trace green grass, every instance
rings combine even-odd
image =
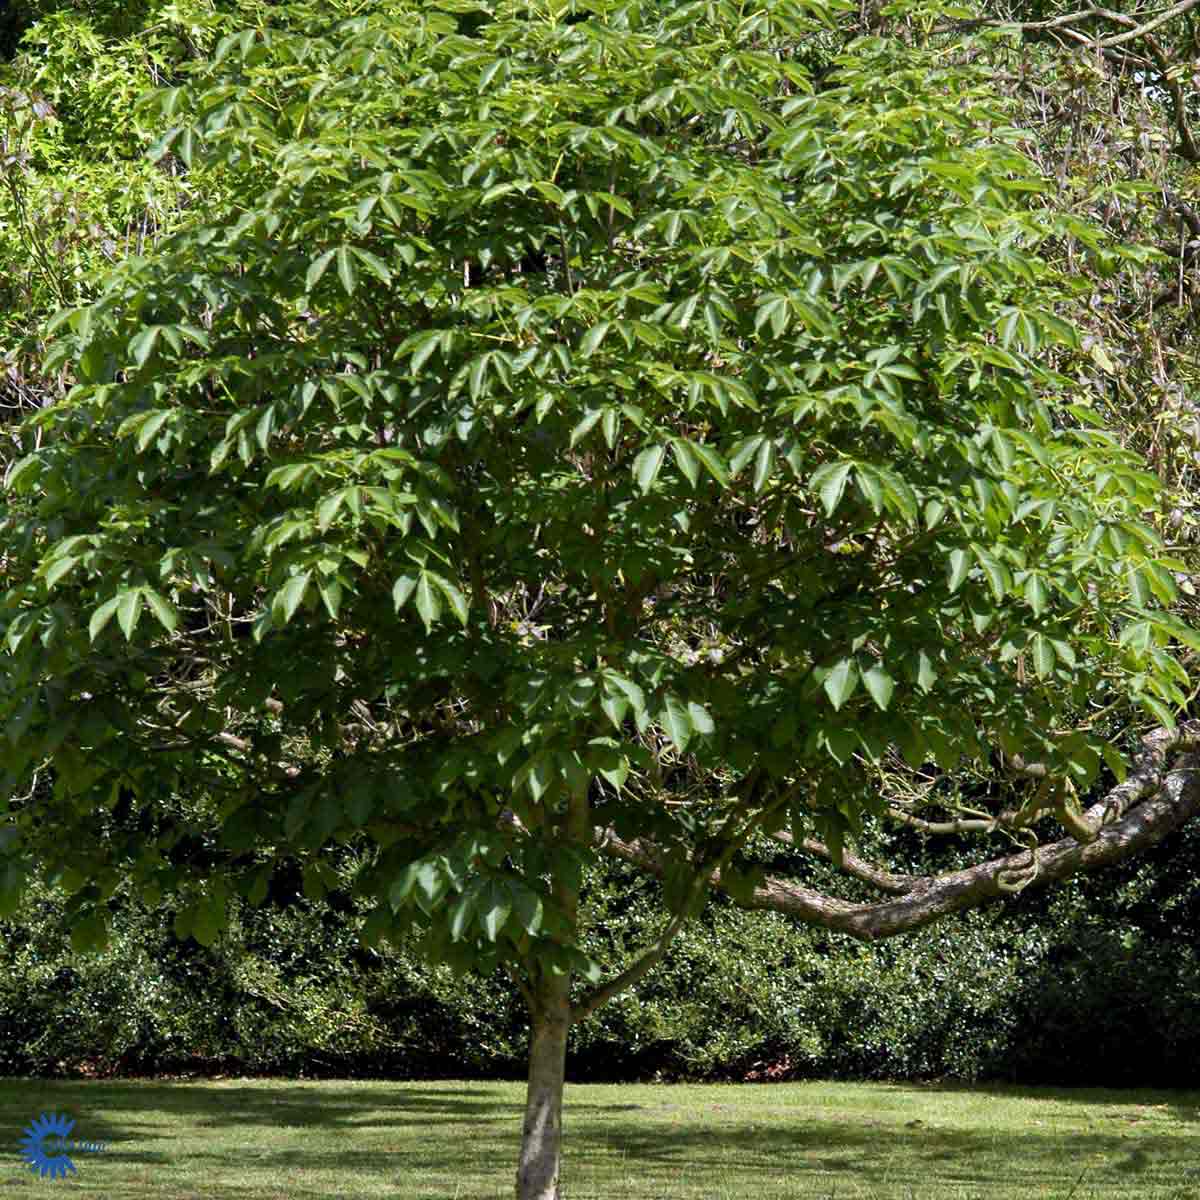
[[[980,1087],[811,1083],[727,1086],[605,1085],[567,1088],[565,1200],[894,1200],[1109,1200],[1200,1200],[1200,1093],[1075,1091]],[[480,1200],[510,1196],[523,1091],[519,1084],[239,1081],[191,1083],[0,1080],[0,1197],[69,1196],[113,1200],[276,1200],[324,1197],[390,1197],[394,1200]],[[75,1138],[110,1143],[107,1153],[74,1155],[78,1174],[65,1180],[37,1179],[20,1162],[17,1142],[25,1125],[41,1111],[62,1111],[76,1118]]]

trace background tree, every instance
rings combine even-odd
[[[462,969],[507,970],[531,1012],[530,1080],[517,1194],[556,1196],[566,1029],[650,970],[711,884],[746,904],[870,939],[1137,852],[1196,814],[1200,796],[1167,761],[1197,735],[1172,723],[1188,680],[1171,645],[1198,639],[1171,611],[1180,564],[1162,549],[1160,480],[1111,435],[1079,386],[1107,353],[1072,324],[1088,287],[1055,264],[1062,251],[1109,267],[1150,258],[1040,199],[1054,187],[1022,155],[985,71],[909,36],[856,40],[841,54],[833,16],[818,4],[380,3],[354,15],[335,6],[273,5],[152,103],[167,125],[154,154],[177,156],[207,205],[143,256],[125,258],[52,322],[47,370],[67,373],[72,391],[28,421],[4,516],[5,766],[12,789],[0,891],[13,902],[32,862],[75,895],[79,944],[104,938],[104,902],[120,888],[181,897],[175,932],[211,942],[234,891],[261,901],[277,862],[299,858],[312,896],[339,884],[340,845],[363,850],[351,886],[372,906],[368,939],[420,927],[427,953]],[[662,877],[668,914],[626,968],[603,980],[581,946],[579,895],[583,865],[604,853]],[[845,851],[869,816],[935,832],[997,832],[1018,848],[1004,857],[929,880],[897,876]],[[754,854],[769,836],[828,859],[891,897],[873,905],[824,895],[767,875]],[[1086,810],[1077,799],[1102,769],[1126,770],[1099,719],[1134,704],[1160,722],[1129,777]],[[986,788],[915,787],[927,766],[988,770]],[[940,14],[905,9],[905,29],[932,36]],[[1056,821],[1070,836],[1041,844]]]

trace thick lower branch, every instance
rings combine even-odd
[[[1082,842],[1072,837],[942,875],[917,880],[908,892],[889,900],[867,904],[849,902],[776,878],[768,879],[749,901],[735,901],[745,908],[780,910],[815,925],[869,941],[917,929],[943,916],[1003,898],[1014,890],[1013,879],[1027,879],[1030,887],[1043,886],[1082,871],[1111,865],[1154,845],[1200,813],[1200,723],[1188,722],[1173,731],[1159,729],[1143,740],[1143,751],[1130,775],[1078,818],[1097,832],[1093,840]],[[625,842],[609,830],[597,830],[598,849],[660,877],[665,873],[662,853],[646,841]],[[1174,770],[1167,770],[1167,754],[1186,748]],[[721,888],[720,872],[715,870],[709,879],[713,887]]]
[[[774,879],[758,890],[747,906],[791,913],[811,923],[864,940],[873,940],[917,929],[945,915],[981,905],[1006,896],[1005,878],[1025,873],[1029,867],[1029,853],[1024,851],[949,874],[930,878],[902,897],[876,904],[851,904]],[[1086,845],[1070,837],[1036,849],[1038,871],[1030,886],[1042,886],[1082,871],[1111,865],[1153,845],[1200,813],[1200,755],[1187,754],[1178,770],[1167,777],[1158,796],[1141,804]]]

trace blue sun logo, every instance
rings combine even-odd
[[[20,1144],[22,1156],[31,1170],[44,1178],[65,1178],[68,1173],[77,1173],[75,1166],[66,1154],[50,1154],[44,1145],[48,1138],[55,1137],[65,1142],[75,1124],[75,1120],[64,1115],[44,1113],[25,1128]]]

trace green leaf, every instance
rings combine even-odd
[[[1119,784],[1124,782],[1128,774],[1128,764],[1122,753],[1115,747],[1106,741],[1101,747],[1101,751],[1103,758]]]
[[[617,755],[610,765],[597,766],[596,771],[615,789],[619,791],[623,786],[629,774],[629,761],[624,755]]]
[[[728,486],[730,479],[729,468],[719,453],[715,451],[712,447],[700,442],[689,441],[689,447],[713,478],[723,487]]]
[[[162,428],[172,414],[170,410],[162,410],[150,414],[139,427],[136,445],[139,453],[144,452]]]
[[[863,497],[870,505],[873,511],[878,515],[882,514],[885,496],[883,484],[878,472],[868,464],[858,463],[855,475],[856,484]]]
[[[1069,668],[1074,669],[1077,664],[1077,658],[1073,647],[1066,641],[1055,639],[1051,639],[1051,643],[1054,649],[1058,661],[1062,662]]]
[[[355,256],[369,271],[385,284],[391,283],[392,273],[386,263],[373,253],[360,247],[356,246],[352,248]]]
[[[513,893],[513,908],[522,929],[531,937],[535,937],[542,931],[543,915],[543,902],[541,897],[529,888],[516,886]]]
[[[18,460],[9,471],[7,478],[7,485],[8,489],[18,494],[26,494],[39,479],[43,465],[41,453],[35,452]]]
[[[859,670],[854,658],[848,657],[840,660],[830,669],[823,681],[823,687],[835,710],[839,710],[849,697],[853,694],[859,680]]]
[[[427,858],[418,865],[415,874],[415,897],[420,907],[428,913],[432,913],[435,906],[448,889],[448,881],[440,863]]]
[[[322,500],[316,510],[318,530],[325,532],[333,520],[346,497],[348,489],[340,489]]]
[[[588,329],[581,339],[579,347],[580,354],[585,357],[590,356],[599,346],[611,327],[611,322],[603,321]]]
[[[1030,643],[1035,673],[1041,678],[1045,678],[1052,673],[1055,663],[1055,652],[1049,639],[1039,633],[1032,638]]]
[[[93,642],[104,629],[114,614],[121,599],[121,595],[117,595],[104,602],[94,611],[89,624],[89,638]]]
[[[843,495],[848,478],[853,467],[853,463],[848,461],[824,464],[814,472],[809,481],[809,487],[819,495],[828,517],[832,517]]]
[[[615,447],[617,437],[620,425],[620,410],[614,405],[608,405],[603,409],[602,430],[606,443],[611,450]]]
[[[1013,582],[1010,570],[988,551],[981,546],[973,543],[971,548],[991,587],[994,598],[999,602],[1012,588]]]
[[[715,725],[711,716],[705,708],[696,702],[689,702],[687,706],[687,713],[692,726],[695,732],[705,735],[712,734],[715,730]]]
[[[480,924],[487,941],[495,942],[507,922],[512,910],[512,903],[509,891],[494,881],[488,884],[480,903]]]
[[[305,290],[311,292],[324,274],[335,255],[335,250],[329,250],[322,254],[311,263],[306,274]]]
[[[604,412],[602,408],[590,408],[572,430],[570,437],[570,444],[573,449],[595,426],[600,420]]]
[[[393,589],[393,595],[394,605],[397,612],[407,603],[417,585],[416,576],[404,575],[396,579]]]
[[[735,477],[739,474],[749,461],[757,455],[767,439],[761,434],[756,434],[737,443],[730,458],[730,472]]]
[[[475,914],[476,902],[476,896],[472,893],[468,893],[459,897],[456,903],[452,906],[448,925],[451,938],[455,941],[461,940],[469,927]]]
[[[214,903],[211,897],[197,906],[192,915],[191,935],[201,946],[210,947],[216,943],[224,926],[224,906]]]
[[[1030,606],[1035,616],[1041,616],[1047,605],[1049,594],[1046,584],[1040,575],[1033,573],[1028,578],[1025,585],[1024,593],[1026,601]]]
[[[142,588],[132,588],[121,593],[118,598],[117,611],[118,622],[127,640],[131,640],[142,611],[143,601]]]
[[[400,870],[388,889],[388,899],[393,912],[397,911],[405,904],[412,892],[416,882],[417,875],[422,863],[418,860],[407,864]]]
[[[1168,707],[1159,699],[1144,692],[1134,694],[1134,700],[1144,708],[1158,721],[1160,725],[1169,730],[1174,730],[1176,726],[1174,715]]]
[[[413,351],[410,363],[410,369],[413,374],[418,374],[426,362],[440,345],[443,331],[439,330],[433,330],[423,335]]]
[[[1105,373],[1112,375],[1116,373],[1116,368],[1104,347],[1099,341],[1093,341],[1089,351],[1092,359]]]
[[[677,464],[693,488],[698,484],[700,466],[699,462],[688,441],[682,438],[673,438],[671,442],[673,453]]]
[[[352,296],[357,285],[357,274],[354,262],[354,258],[350,247],[343,245],[335,251],[338,275],[347,296]]]
[[[153,589],[146,587],[141,591],[151,611],[160,624],[169,632],[174,632],[178,625],[178,613],[172,604],[164,597]]]
[[[291,620],[303,599],[311,578],[311,572],[307,571],[291,577],[276,594],[274,602],[274,611],[281,617],[284,624]]]
[[[429,573],[437,586],[450,605],[455,615],[464,627],[468,624],[469,616],[469,605],[464,593],[453,583],[439,574]]]
[[[486,376],[490,355],[485,353],[479,356],[472,362],[468,374],[468,393],[472,400],[477,400],[483,395]]]
[[[634,476],[643,494],[648,493],[654,484],[665,457],[665,448],[661,445],[656,445],[645,448],[636,458],[633,465]]]
[[[336,578],[320,577],[317,582],[318,591],[323,604],[331,620],[337,621],[343,592],[342,585]]]
[[[761,492],[775,470],[775,445],[773,441],[764,439],[760,446],[755,459],[755,470],[753,478],[753,487],[756,494]]]
[[[160,326],[150,326],[144,328],[131,339],[128,346],[128,350],[138,367],[144,366],[156,346],[161,330]]]
[[[629,708],[629,701],[622,696],[606,695],[601,701],[601,708],[617,730],[622,728],[624,720]]]
[[[431,582],[431,573],[427,571],[421,571],[416,589],[416,609],[424,624],[428,633],[439,618],[442,610],[441,601],[436,588]]]
[[[971,556],[967,551],[961,548],[957,548],[950,553],[948,561],[948,586],[951,593],[957,591],[969,573],[971,562]]]
[[[46,570],[44,576],[47,586],[52,588],[76,567],[81,561],[80,557],[70,556],[65,556],[54,560]]]
[[[863,674],[862,679],[867,691],[881,710],[886,710],[894,693],[895,683],[893,679],[882,666],[876,664]]]
[[[928,693],[936,683],[937,675],[929,655],[923,649],[918,652],[918,661],[917,684],[922,691]]]
[[[1147,619],[1128,623],[1121,631],[1118,637],[1118,644],[1124,648],[1129,648],[1137,653],[1144,654],[1148,652],[1153,644],[1153,627]]]
[[[664,706],[658,717],[659,723],[668,735],[677,750],[681,753],[685,751],[693,733],[693,727],[686,708],[678,698],[669,694],[665,699]]]
[[[646,707],[645,695],[641,687],[631,680],[613,671],[605,671],[604,676],[606,682],[619,690],[633,707],[636,712],[644,712]]]

